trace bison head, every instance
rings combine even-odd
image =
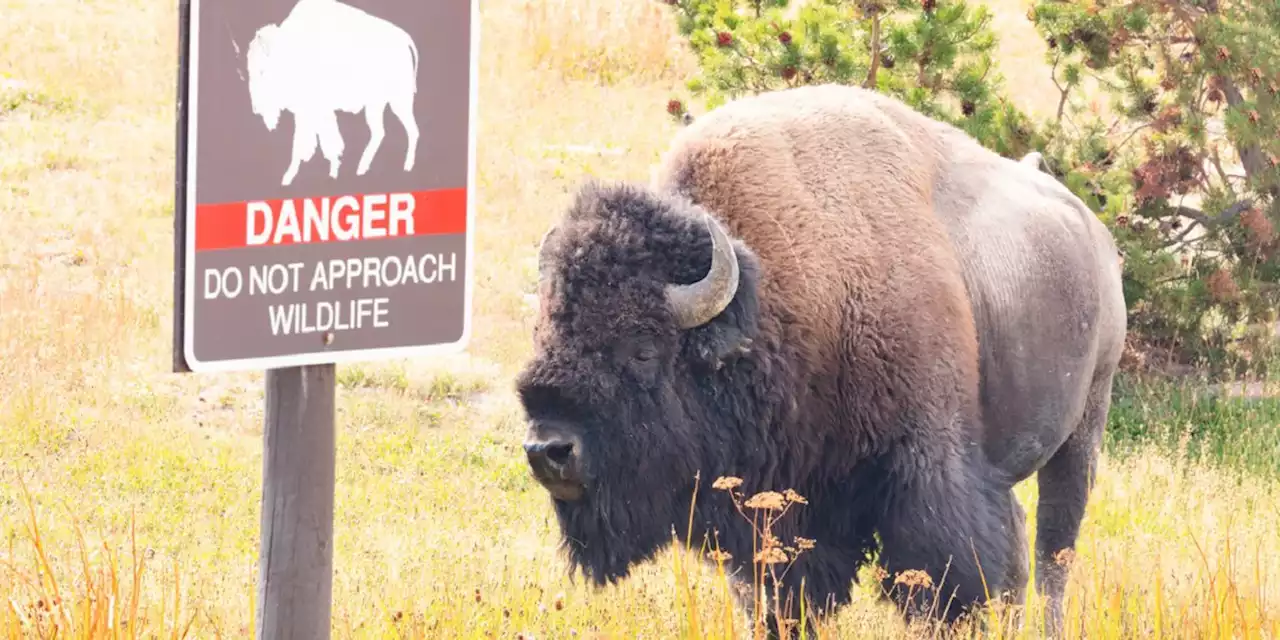
[[[252,110],[254,114],[262,118],[269,131],[273,131],[278,124],[282,109],[282,101],[279,95],[283,89],[280,75],[277,70],[283,56],[280,27],[272,23],[259,29],[247,47],[246,58],[246,72]]]
[[[545,235],[539,256],[539,320],[535,329],[535,353],[515,383],[529,423],[524,445],[532,472],[551,495],[570,560],[598,585],[626,577],[632,564],[650,558],[670,540],[671,526],[687,520],[697,477],[706,478],[734,465],[736,453],[747,447],[734,434],[748,410],[750,366],[724,366],[735,358],[753,358],[748,346],[757,329],[757,258],[751,250],[731,239],[713,218],[685,199],[628,185],[607,186],[594,182],[585,185],[562,222]]]

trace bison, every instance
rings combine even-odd
[[[388,106],[404,128],[408,142],[402,170],[409,172],[414,167],[420,132],[413,112],[417,85],[418,50],[408,33],[393,23],[336,0],[300,0],[280,24],[267,24],[256,32],[246,52],[246,70],[253,114],[260,116],[269,131],[274,131],[283,110],[292,111],[295,121],[291,160],[281,179],[281,185],[290,186],[302,164],[313,157],[318,143],[323,156],[329,163],[329,176],[336,179],[345,145],[338,126],[336,111],[355,113],[363,109],[370,137],[357,166],[356,175],[365,175],[385,136],[384,116]]]
[[[561,220],[546,233],[539,251],[538,317],[533,332],[534,353],[514,381],[528,426],[524,444],[531,472],[550,494],[570,565],[604,587],[669,545],[673,526],[683,534],[693,505],[694,536],[714,536],[734,567],[752,576],[753,531],[709,480],[725,475],[743,479],[742,492],[792,488],[808,501],[774,532],[784,542],[799,536],[817,541],[786,573],[780,587],[815,604],[822,615],[849,601],[858,570],[877,555],[888,591],[900,571],[926,571],[933,585],[909,599],[897,588],[893,597],[909,617],[927,612],[951,623],[992,593],[1022,601],[1029,567],[1023,513],[1011,488],[1038,471],[1037,587],[1049,600],[1046,623],[1058,626],[1067,568],[1054,557],[1075,543],[1088,498],[1127,323],[1114,239],[1083,203],[1033,163],[1002,158],[958,130],[873,91],[833,85],[788,89],[729,102],[680,130],[649,185],[585,180]]]

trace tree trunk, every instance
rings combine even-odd
[[[1238,148],[1242,165],[1248,178],[1252,179],[1266,170],[1268,163],[1259,146],[1255,145],[1243,145]],[[1223,92],[1229,105],[1233,107],[1240,105],[1245,101],[1242,93],[1232,79],[1224,77]],[[1274,196],[1276,187],[1272,185],[1268,188]]]
[[[880,45],[881,37],[881,17],[879,12],[875,12],[872,17],[871,52],[871,58],[870,67],[865,81],[862,87],[874,90],[877,85],[877,74],[881,59]]]

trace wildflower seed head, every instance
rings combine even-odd
[[[781,549],[776,547],[772,547],[759,552],[755,557],[756,562],[762,564],[777,564],[787,562],[788,558],[785,552]]]
[[[729,552],[722,551],[716,550],[718,551],[711,551],[709,555],[712,560],[718,563],[722,563],[731,560],[733,556]]]
[[[723,476],[714,481],[713,486],[714,489],[724,491],[729,491],[742,485],[743,481],[741,478],[730,476]]]
[[[1055,564],[1064,567],[1070,566],[1075,557],[1075,553],[1073,549],[1065,548],[1057,552],[1054,557]]]
[[[792,489],[786,489],[785,496],[786,500],[793,503],[807,504],[807,500],[802,496]]]
[[[774,491],[765,491],[752,496],[744,505],[750,508],[761,510],[782,510],[785,505],[785,500],[782,494]]]
[[[798,548],[803,551],[806,550],[810,550],[814,548],[815,544],[815,540],[802,537],[795,537],[795,543]]]
[[[932,586],[932,578],[924,571],[912,569],[901,572],[895,578],[895,584],[903,584],[909,587],[928,587]]]

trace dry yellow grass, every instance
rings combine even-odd
[[[129,0],[0,0],[0,418],[0,638],[37,635],[22,625],[41,619],[42,603],[60,606],[76,637],[84,637],[86,612],[100,611],[116,630],[169,634],[190,625],[191,637],[243,637],[252,626],[261,460],[261,374],[169,375],[175,13],[172,4]],[[660,8],[646,2],[486,0],[483,6],[478,172],[477,292],[474,343],[466,356],[340,368],[334,627],[336,637],[553,637],[680,637],[693,619],[710,638],[726,623],[725,595],[714,567],[690,563],[686,554],[667,554],[618,587],[597,593],[565,578],[546,497],[531,481],[519,454],[520,417],[508,381],[528,352],[534,245],[584,175],[642,180],[674,128],[661,107],[689,67]],[[1127,462],[1106,461],[1084,531],[1070,605],[1073,624],[1090,637],[1150,637],[1157,626],[1169,637],[1277,637],[1280,612],[1277,485],[1178,463],[1148,451]],[[839,637],[896,637],[904,631],[866,589],[830,629]],[[999,5],[1001,20],[1026,29],[1025,8]],[[1008,51],[1035,50],[1025,31],[1005,40]],[[1019,491],[1034,519],[1033,484]],[[1035,67],[1004,64],[1010,78]],[[29,486],[35,507],[29,512],[19,480]]]

